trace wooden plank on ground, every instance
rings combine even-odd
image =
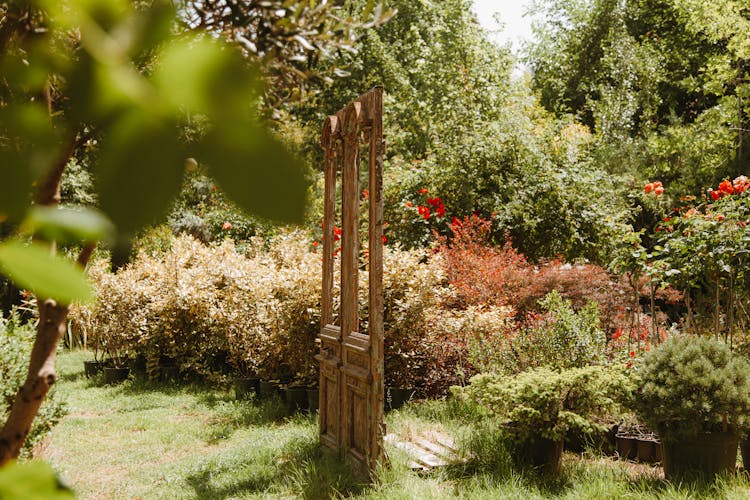
[[[392,434],[387,434],[385,441],[406,452],[410,459],[409,467],[415,470],[428,471],[440,467],[446,466],[456,461],[456,454],[455,450],[448,446],[433,439],[429,439],[424,436],[414,436],[408,440]],[[445,436],[441,436],[441,441],[453,444],[449,437]]]

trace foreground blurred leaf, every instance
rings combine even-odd
[[[230,198],[248,212],[276,221],[295,223],[301,222],[304,214],[306,186],[302,165],[274,138],[259,128],[222,126],[211,131],[203,141],[200,159],[208,163],[212,174]]]
[[[260,80],[256,74],[235,51],[212,40],[204,38],[184,38],[168,45],[162,52],[159,58],[159,63],[152,80],[164,97],[170,101],[175,109],[182,109],[194,113],[203,113],[211,117],[216,122],[233,117],[248,117],[257,112],[255,108],[261,92]]]
[[[63,243],[71,243],[92,242],[112,239],[114,228],[111,222],[101,213],[92,209],[76,209],[52,207],[36,206],[32,210],[22,225],[22,230],[30,234],[37,234],[48,240]]]
[[[8,105],[0,110],[0,214],[12,219],[19,219],[30,205],[33,181],[47,171],[59,155],[60,143],[58,136],[51,124],[46,109],[41,105],[34,103]]]
[[[64,304],[74,302],[85,302],[93,299],[93,292],[82,270],[70,261],[62,257],[52,255],[48,246],[37,244],[26,244],[16,241],[8,241],[0,244],[0,270],[19,286],[30,290],[39,297],[50,297]]]
[[[135,110],[118,121],[101,147],[101,158],[97,175],[97,185],[101,208],[124,234],[131,235],[144,226],[155,222],[165,213],[180,187],[185,160],[185,155],[178,141],[176,128],[149,115],[147,111]]]
[[[0,499],[7,500],[65,500],[75,498],[73,493],[60,487],[53,469],[47,463],[40,461],[32,461],[24,463],[12,463],[0,469]]]

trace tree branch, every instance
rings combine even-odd
[[[18,457],[41,405],[56,380],[55,361],[57,347],[66,330],[66,321],[69,309],[69,305],[62,305],[50,298],[39,298],[39,321],[29,364],[26,380],[19,390],[11,408],[10,413],[0,433],[0,466]],[[60,202],[60,187],[65,167],[76,150],[88,138],[84,134],[82,138],[70,140],[60,159],[52,168],[37,192],[37,205],[54,206]],[[82,249],[77,261],[79,266],[85,268],[93,253],[96,243],[89,243]]]
[[[49,391],[56,381],[55,362],[57,347],[66,330],[66,321],[69,309],[69,305],[61,305],[50,299],[45,299],[39,308],[39,320],[36,337],[32,350],[26,381],[18,391],[7,420],[0,434],[0,467],[9,461],[18,457],[40,407]],[[77,262],[83,269],[87,265],[93,253],[96,243],[90,243],[81,250]]]

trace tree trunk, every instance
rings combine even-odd
[[[25,382],[18,392],[12,407],[11,412],[0,434],[0,466],[12,459],[17,458],[23,446],[32,424],[45,397],[56,380],[54,363],[57,346],[64,333],[68,310],[68,306],[61,306],[51,299],[47,299],[39,306],[39,323],[30,361],[28,374]]]
[[[57,347],[66,329],[66,321],[69,309],[68,305],[61,305],[50,299],[45,299],[39,307],[39,320],[36,337],[32,350],[27,377],[25,382],[16,395],[10,414],[0,433],[0,466],[18,457],[35,418],[44,399],[56,380],[55,361]],[[83,267],[88,263],[95,247],[93,243],[83,248],[77,262]]]
[[[65,332],[69,306],[57,304],[53,299],[38,297],[39,311],[39,321],[32,351],[26,380],[19,390],[14,401],[9,415],[0,433],[0,466],[18,457],[40,407],[56,379],[55,358],[58,345]],[[74,138],[68,144],[58,162],[54,165],[40,186],[36,200],[37,204],[45,206],[54,206],[60,203],[60,190],[63,172],[70,158],[80,143]],[[91,242],[83,248],[78,259],[78,264],[84,269],[90,259],[96,244]],[[51,241],[51,252],[55,250],[55,244]]]

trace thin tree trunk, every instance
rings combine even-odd
[[[653,279],[650,283],[650,299],[652,331],[652,341],[654,345],[658,345],[659,341],[658,329],[656,313],[655,306],[655,292],[653,283]]]
[[[714,331],[716,340],[718,341],[720,336],[720,321],[719,323],[720,315],[720,292],[719,281],[717,278],[716,285],[715,295],[714,314]]]
[[[728,316],[728,327],[729,343],[731,349],[733,345],[734,327],[734,274],[732,270],[730,270],[729,283]]]
[[[18,457],[40,407],[50,389],[56,380],[55,357],[58,345],[65,332],[69,306],[59,304],[49,298],[38,297],[39,311],[39,320],[26,379],[17,394],[5,424],[0,432],[0,466]],[[41,183],[36,200],[38,205],[53,206],[59,203],[62,177],[66,165],[79,143],[74,136],[67,146],[60,159],[52,168],[45,180]],[[92,243],[83,248],[78,259],[78,264],[84,269],[90,259],[96,244]],[[55,247],[54,242],[51,243],[51,252]]]

